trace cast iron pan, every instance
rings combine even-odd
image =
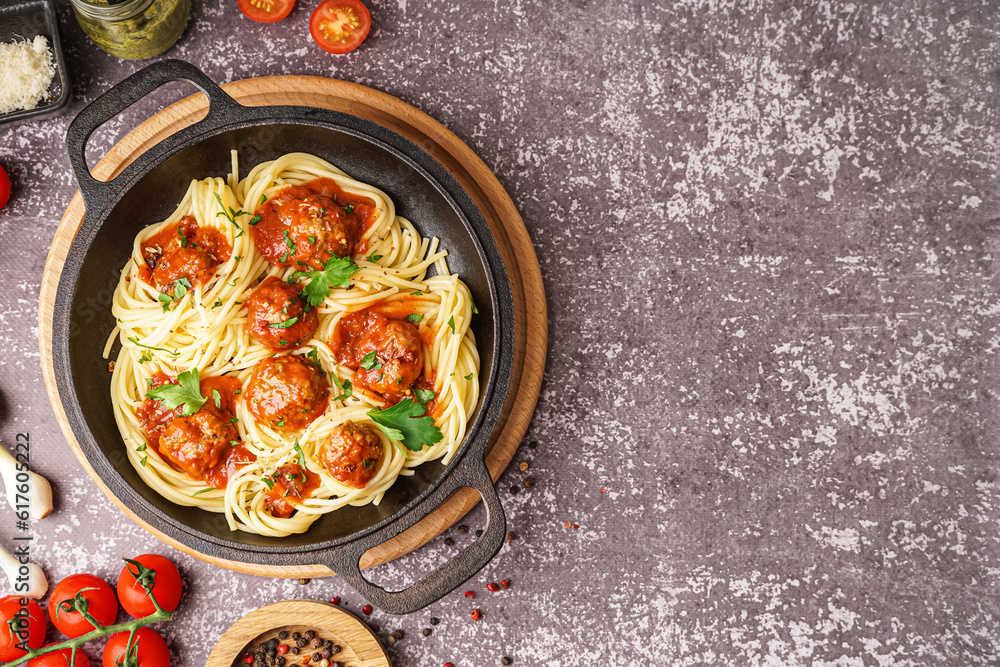
[[[60,280],[54,308],[53,355],[58,391],[84,456],[115,497],[151,527],[203,554],[232,561],[264,565],[326,565],[343,577],[372,604],[390,613],[410,613],[430,604],[471,578],[500,550],[507,529],[503,509],[483,460],[508,390],[513,354],[513,304],[507,273],[485,219],[455,179],[428,154],[404,138],[367,120],[333,111],[297,106],[245,107],[237,103],[197,68],[182,61],[165,59],[139,71],[94,100],[72,121],[67,138],[68,149],[87,212],[69,251]],[[136,233],[144,226],[162,219],[176,206],[192,179],[226,175],[230,170],[230,149],[238,149],[243,175],[258,163],[295,151],[311,152],[332,162],[356,178],[385,190],[401,215],[413,221],[424,236],[435,235],[449,252],[449,265],[469,286],[480,311],[472,323],[481,357],[482,395],[463,447],[447,467],[435,462],[420,466],[413,477],[398,479],[379,506],[348,507],[322,517],[304,534],[277,539],[228,530],[224,516],[170,503],[144,484],[127,459],[110,404],[110,376],[101,351],[115,323],[110,311],[111,296]],[[440,505],[460,486],[478,490],[488,510],[488,522],[480,539],[406,590],[393,593],[371,583],[360,574],[359,561],[364,553],[407,529]],[[156,145],[107,183],[93,179],[85,161],[85,145],[95,129],[162,84],[186,80],[201,89],[211,102],[207,117]]]

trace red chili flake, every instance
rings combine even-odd
[[[480,609],[475,609],[470,613],[470,617],[477,622],[481,620],[482,616]]]
[[[330,599],[330,603],[336,605],[340,604],[340,596],[335,596]]]
[[[603,495],[606,491],[606,489],[602,488],[600,490],[601,495],[602,493]]]
[[[568,521],[563,524],[564,529],[565,528],[568,529],[572,527],[572,524]]]
[[[109,372],[113,372],[115,368],[115,361],[113,360],[109,362],[108,366],[108,370]]]
[[[505,579],[501,581],[500,586],[501,589],[506,590],[508,589],[511,583],[511,579]]]
[[[491,592],[496,592],[500,590],[498,585],[492,582],[487,584],[487,589]]]
[[[464,593],[464,597],[469,598],[475,598],[475,593],[472,591],[467,591]]]
[[[276,649],[278,653],[284,655],[289,649],[288,645],[281,644]]]
[[[253,655],[248,653],[244,657],[244,662],[247,664],[252,664],[254,661],[254,657]]]
[[[373,609],[371,605],[366,605],[365,604],[362,608],[362,612],[366,615],[370,615],[372,613]]]
[[[302,658],[302,664],[307,666],[310,662],[311,658],[311,656],[307,656]]]
[[[572,526],[574,530],[580,529],[579,528],[579,524],[573,524]]]

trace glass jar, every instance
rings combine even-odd
[[[158,55],[174,44],[184,31],[189,18],[191,0],[71,0],[78,23],[84,31],[101,49],[116,57],[136,60],[149,58]]]

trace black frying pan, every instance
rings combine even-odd
[[[458,183],[438,162],[410,141],[370,121],[333,111],[297,106],[245,107],[237,103],[197,68],[183,61],[165,60],[146,67],[110,89],[81,111],[68,130],[67,145],[86,208],[86,215],[69,251],[57,290],[53,323],[53,357],[59,395],[84,456],[114,496],[148,525],[201,554],[237,562],[273,566],[326,565],[343,577],[374,605],[390,613],[409,613],[430,604],[471,578],[500,550],[507,529],[503,509],[483,461],[507,393],[513,355],[513,304],[507,273],[485,219]],[[398,213],[413,221],[423,236],[437,236],[449,253],[449,266],[466,281],[480,310],[472,324],[481,357],[481,397],[462,448],[447,467],[438,462],[421,465],[413,477],[399,479],[378,506],[346,507],[319,519],[306,533],[278,539],[230,531],[223,516],[171,503],[145,485],[127,459],[110,402],[110,374],[100,352],[115,323],[110,311],[111,296],[138,230],[166,217],[183,195],[192,179],[229,174],[232,148],[239,150],[241,173],[288,152],[310,152],[328,160],[356,178],[379,187],[393,199]],[[458,487],[475,487],[488,507],[488,522],[480,539],[408,589],[393,593],[370,583],[359,573],[362,554],[404,531],[443,503]],[[206,118],[158,143],[107,183],[93,179],[85,162],[85,145],[95,129],[161,85],[171,81],[188,81],[203,91],[211,103]]]

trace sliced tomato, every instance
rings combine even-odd
[[[274,23],[282,20],[288,16],[295,4],[295,0],[238,0],[238,5],[241,11],[249,18],[255,21],[263,23]]]
[[[321,48],[330,53],[337,54],[347,53],[357,48],[368,35],[371,25],[371,18],[368,10],[360,0],[323,0],[312,14],[310,21],[310,31],[313,38]]]

